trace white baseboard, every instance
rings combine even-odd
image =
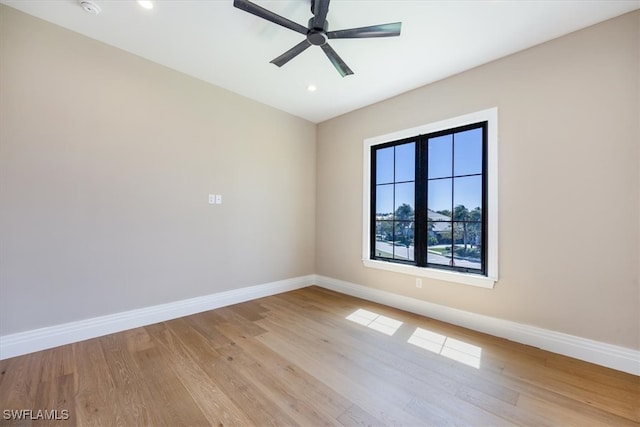
[[[153,306],[9,335],[0,336],[0,360],[151,324],[301,288],[314,284],[331,290],[404,310],[553,352],[636,375],[640,375],[640,351],[553,331],[456,309],[319,275],[310,275],[238,289],[170,303]]]
[[[640,351],[630,349],[558,332],[456,309],[347,282],[319,275],[315,275],[315,284],[328,289],[386,305],[474,330],[553,352],[635,375],[640,375]]]
[[[27,331],[4,336],[0,336],[0,360],[105,335],[214,309],[263,297],[297,289],[308,286],[314,281],[315,276],[310,275],[213,294],[129,311]]]

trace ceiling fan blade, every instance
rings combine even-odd
[[[280,67],[281,67],[295,57],[301,53],[311,45],[306,39],[301,42],[292,48],[270,62]]]
[[[313,0],[312,6],[312,10],[314,17],[312,23],[312,27],[318,29],[323,29],[324,27],[329,7],[329,0]]]
[[[295,22],[274,13],[266,9],[247,0],[234,0],[234,5],[235,7],[274,23],[305,35],[307,34],[308,30],[307,28]]]
[[[359,38],[384,37],[389,37],[400,36],[402,22],[397,22],[395,23],[391,23],[371,26],[356,28],[332,31],[327,32],[327,38],[332,39]]]
[[[343,78],[347,75],[351,75],[354,73],[339,56],[330,46],[329,44],[325,44],[321,46],[321,47],[324,52],[329,59],[337,70]]]

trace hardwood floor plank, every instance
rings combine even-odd
[[[4,375],[4,379],[0,386],[0,409],[13,410],[31,409],[35,407],[35,403],[38,385],[40,381],[40,376],[43,352],[38,352],[10,359],[3,367]],[[24,423],[21,425],[30,425],[30,423]]]
[[[561,372],[555,372],[532,366],[529,370],[506,367],[502,373],[506,376],[511,376],[530,383],[537,386],[566,396],[598,408],[634,421],[638,421],[636,412],[638,401],[633,394],[621,392],[612,394],[610,388],[604,386],[599,390],[588,389],[571,383],[580,380],[574,377],[571,381],[567,381],[567,376]]]
[[[228,353],[228,348],[240,347],[243,351],[253,359],[252,363],[258,363],[270,372],[279,385],[286,384],[293,396],[297,396],[297,399],[313,406],[313,408],[331,418],[336,418],[352,405],[350,401],[342,398],[329,388],[317,380],[291,361],[274,352],[259,341],[245,336],[240,329],[230,324],[222,324],[217,327],[227,336],[235,342],[237,346],[231,346],[219,350]]]
[[[259,301],[250,301],[239,304],[232,305],[228,307],[228,308],[246,319],[253,322],[261,319],[264,313],[269,311],[260,305]]]
[[[352,344],[347,341],[330,341],[324,338],[333,334],[329,328],[325,331],[318,325],[312,326],[313,321],[307,318],[305,322],[305,338],[295,334],[295,330],[289,330],[288,335],[294,336],[297,342],[308,339],[308,346],[313,348],[326,359],[331,361],[332,369],[342,369],[362,377],[366,377],[372,387],[383,388],[387,397],[395,392],[400,400],[404,398],[407,405],[411,402],[411,406],[405,406],[410,412],[415,408],[419,408],[418,414],[424,418],[425,414],[430,413],[432,417],[425,420],[431,424],[442,424],[445,419],[440,417],[444,413],[461,417],[466,415],[469,422],[473,420],[483,420],[487,423],[496,424],[497,420],[485,411],[479,410],[471,405],[452,399],[461,385],[447,378],[441,377],[442,381],[434,380],[434,373],[420,376],[420,371],[417,365],[412,366],[397,358],[394,351],[387,354],[375,348],[367,346],[365,341],[359,341]],[[340,350],[337,359],[332,351],[334,347]],[[420,390],[423,397],[415,398],[415,390]],[[426,399],[421,406],[415,402],[420,399]],[[290,321],[283,321],[281,325],[288,325]],[[424,407],[430,407],[431,411],[423,411]],[[352,328],[360,325],[346,325]],[[394,347],[387,346],[388,351]],[[273,331],[271,327],[266,328]]]
[[[42,365],[40,373],[40,382],[52,381],[61,376],[71,374],[75,372],[75,362],[73,358],[73,352],[70,346],[60,346],[62,347],[57,347],[43,353],[42,361]]]
[[[201,369],[206,373],[208,378],[222,391],[235,407],[241,408],[245,416],[250,420],[249,425],[296,425],[295,421],[289,415],[274,407],[274,403],[268,397],[254,388],[241,369],[237,370],[237,366],[231,365],[224,357],[219,357],[220,353],[212,347],[207,339],[198,335],[192,334],[190,338],[196,341],[189,346],[189,353],[198,363]],[[159,337],[159,341],[163,341],[161,337],[163,325],[154,325],[148,328],[152,336]],[[177,328],[181,319],[177,319],[168,323]],[[235,342],[229,342],[228,346],[235,346]]]
[[[545,426],[552,427],[556,423],[543,413],[531,412],[524,412],[514,405],[511,405],[487,395],[470,389],[464,390],[460,390],[456,393],[456,397],[464,401],[472,404],[482,409],[519,426]]]
[[[3,382],[6,376],[8,368],[12,361],[13,360],[18,360],[18,358],[13,357],[15,358],[3,359],[5,360],[0,360],[0,387],[2,386],[2,382]]]
[[[298,424],[289,413],[283,411],[272,401],[270,396],[255,388],[252,383],[238,367],[222,358],[220,363],[214,368],[210,365],[205,369],[210,377],[223,389],[225,393],[234,404],[243,409],[247,417],[251,418],[251,425],[262,425],[266,426],[289,425],[293,426]]]
[[[126,343],[126,347],[129,352],[132,353],[148,349],[154,346],[154,344],[151,338],[144,327],[141,327],[121,332]]]
[[[497,379],[505,385],[516,390],[520,393],[519,401],[524,397],[535,398],[547,402],[551,402],[564,408],[571,411],[583,414],[596,423],[602,423],[612,425],[619,427],[626,426],[638,426],[639,424],[629,419],[621,417],[612,413],[598,408],[581,401],[573,399],[562,394],[542,388],[524,381],[506,376],[500,375]],[[488,374],[494,377],[495,374]],[[640,393],[638,395],[640,400]]]
[[[119,406],[129,408],[123,414],[123,421],[128,425],[147,425],[156,424],[162,421],[153,412],[149,410],[150,392],[145,385],[145,381],[138,367],[134,357],[135,352],[131,352],[128,345],[130,334],[113,334],[99,338],[105,360],[116,390],[115,396]]]
[[[33,409],[48,411],[49,415],[45,419],[37,421],[36,425],[41,426],[53,426],[62,424],[70,426],[77,426],[77,418],[75,413],[74,398],[74,374],[57,376],[53,379],[39,383],[35,403]]]
[[[581,378],[587,378],[597,384],[601,384],[631,393],[640,393],[640,376],[635,376],[578,360],[551,353],[549,353],[546,359],[546,366]]]
[[[344,427],[382,427],[386,425],[358,406],[354,404],[352,405],[336,418]]]
[[[249,320],[236,312],[232,307],[221,308],[216,310],[213,317],[217,318],[217,323],[231,323],[242,327],[245,334],[252,336],[259,335],[267,332],[255,322]]]
[[[558,364],[560,360],[571,361],[585,367],[591,366],[590,364],[515,343],[481,334],[468,331],[469,336],[475,335],[482,338],[487,337],[483,341],[473,340],[474,344],[486,343],[483,350],[483,363],[486,357],[502,359],[500,364],[506,367],[501,370],[506,376],[529,382],[539,380],[535,385],[539,386],[545,382],[547,391],[564,395],[591,406],[602,409],[633,421],[639,421],[637,417],[640,389],[637,385],[639,377],[617,372],[601,367],[596,367],[602,372],[612,372],[614,378],[618,378],[617,385],[624,384],[623,389],[603,385],[591,380],[590,375],[582,376],[563,372],[547,366],[547,359],[552,357]],[[492,381],[499,382],[504,379],[493,375],[487,375],[487,370],[478,371],[479,376],[487,378],[492,377]],[[440,332],[446,332],[452,329],[464,329],[449,325],[444,328],[439,328],[435,323],[430,325]],[[402,316],[402,311],[383,311],[392,316]],[[487,383],[472,378],[473,388]],[[368,309],[381,311],[376,306],[369,302]],[[403,356],[409,356],[412,352],[403,352]],[[515,375],[514,372],[522,372],[522,376]],[[447,370],[448,375],[456,370]],[[304,292],[310,292],[310,288],[306,288]],[[454,334],[459,338],[465,335]],[[289,308],[296,306],[292,303]]]
[[[527,414],[544,414],[546,418],[550,420],[553,425],[562,425],[600,427],[610,426],[614,425],[619,426],[624,425],[620,423],[612,423],[612,419],[606,422],[587,415],[583,413],[561,405],[551,401],[542,400],[538,398],[522,395],[518,403],[518,409]]]
[[[358,405],[384,423],[390,425],[419,425],[421,421],[403,409],[412,397],[379,379],[364,372],[355,365],[340,363],[341,354],[335,353],[319,352],[314,343],[308,341],[275,324],[270,324],[268,333],[255,338],[281,354],[293,355],[303,369],[310,373],[335,391],[340,390],[341,394]]]
[[[362,426],[593,426],[640,427],[640,378],[502,339],[317,287],[310,287],[27,355],[0,361],[0,410],[70,410],[69,421],[0,420],[0,425],[129,426],[312,426],[323,425]]]
[[[194,342],[193,330],[186,332],[190,329],[182,319],[178,319],[165,323],[166,328],[154,328],[153,338],[157,340],[172,357],[175,372],[180,380],[211,425],[247,425],[251,423],[249,419],[240,408],[235,405],[214,382],[210,381],[207,374],[193,358],[188,349],[188,344]],[[218,352],[212,349],[209,356],[213,359],[220,357]]]
[[[78,425],[87,426],[97,426],[118,424],[123,426],[125,408],[114,404],[116,400],[116,387],[105,359],[98,339],[92,339],[72,344],[76,363],[76,370],[74,390],[75,394],[75,409]]]
[[[191,327],[208,340],[213,348],[215,348],[229,345],[232,341],[218,331],[215,326],[221,321],[219,317],[215,315],[215,311],[209,311],[185,317],[184,319]]]
[[[424,425],[445,426],[481,426],[504,427],[511,427],[516,426],[504,419],[490,413],[479,408],[470,408],[466,406],[463,408],[456,408],[452,411],[441,408],[437,402],[433,402],[429,399],[421,398],[416,398],[411,400],[405,409],[414,414],[426,423]]]
[[[163,425],[176,426],[208,425],[208,421],[176,374],[171,358],[166,355],[158,348],[153,347],[148,349],[137,352],[133,355],[137,365],[142,373],[149,391],[154,400],[153,415],[162,421]]]
[[[363,361],[369,357],[373,357],[384,364],[391,366],[394,370],[405,373],[410,378],[428,378],[431,385],[445,386],[440,390],[453,395],[458,387],[470,387],[513,404],[517,401],[518,393],[511,389],[501,386],[497,383],[490,380],[480,380],[473,371],[469,372],[466,366],[456,366],[457,363],[445,358],[433,354],[404,342],[399,343],[394,346],[385,341],[386,337],[375,336],[379,332],[373,332],[373,339],[362,332],[370,332],[365,329],[358,331],[362,326],[351,323],[326,323],[325,325],[314,323],[315,317],[311,314],[307,313],[305,321],[305,329],[318,331],[318,333],[337,336],[333,343],[341,348],[346,348],[357,341],[357,348],[364,354]],[[294,319],[285,317],[280,323],[284,324],[290,323]],[[342,332],[339,336],[332,333],[334,328],[340,328]],[[427,358],[431,363],[425,364]],[[267,316],[275,316],[275,314],[268,314]]]
[[[170,321],[145,327],[149,334],[153,339],[164,347],[163,343],[169,331],[170,330],[177,334],[180,340],[187,345],[187,349],[190,357],[196,361],[202,367],[211,364],[215,366],[218,360],[220,355],[209,340],[189,325],[188,318],[181,318]]]
[[[298,424],[304,426],[338,425],[329,415],[316,408],[313,402],[308,401],[295,394],[291,388],[277,377],[274,373],[270,373],[260,361],[254,359],[245,352],[239,345],[226,347],[220,350],[222,354],[231,365],[236,365],[238,371],[242,371],[255,389],[259,391],[264,395],[269,397],[271,401]]]

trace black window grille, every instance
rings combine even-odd
[[[371,231],[370,259],[477,274],[486,275],[487,237],[487,121],[373,146],[371,148]]]

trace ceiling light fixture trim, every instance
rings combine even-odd
[[[92,2],[87,0],[84,0],[79,3],[83,10],[88,13],[93,15],[97,15],[101,12],[101,8],[96,4]]]

